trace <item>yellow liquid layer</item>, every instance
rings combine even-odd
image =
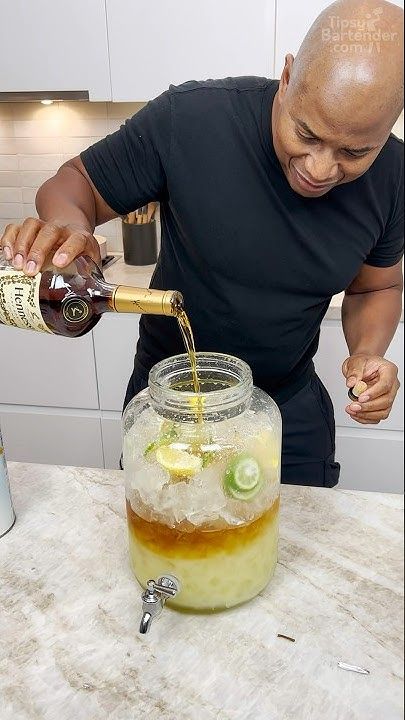
[[[211,612],[226,609],[250,600],[266,587],[275,569],[277,557],[279,500],[263,515],[248,525],[213,531],[198,529],[194,532],[182,532],[154,522],[148,522],[137,516],[127,502],[131,566],[138,580],[144,587],[149,579],[156,579],[165,574],[175,575],[181,582],[182,589],[173,600],[168,601],[168,605],[178,609],[196,611]]]

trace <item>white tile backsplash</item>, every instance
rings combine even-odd
[[[118,118],[129,118],[137,112],[144,107],[145,103],[137,102],[139,103],[107,103],[107,111],[109,119]]]
[[[38,217],[36,209],[35,203],[23,203],[22,206],[22,213],[24,218],[29,217]]]
[[[21,184],[21,180],[20,173],[16,172],[0,171],[0,187],[20,187],[22,183]]]
[[[22,203],[6,203],[0,202],[0,217],[4,219],[16,218],[17,217],[22,217]]]
[[[0,106],[0,121],[3,120],[12,119],[13,116],[12,111],[12,104],[10,103],[1,103]]]
[[[15,187],[5,187],[0,189],[0,203],[3,202],[18,203],[22,202],[22,189]]]
[[[25,187],[21,187],[22,193],[22,197],[23,203],[34,203],[35,201],[35,197],[37,192],[37,188]]]
[[[12,155],[0,154],[0,171],[18,171],[19,167],[18,166],[18,155]]]
[[[37,188],[56,173],[53,171],[21,171],[20,173],[21,181],[23,186]]]
[[[64,101],[58,103],[59,113],[63,116],[75,116],[83,118],[90,118],[104,120],[108,117],[108,111],[107,106],[112,103],[100,102],[76,102]]]
[[[125,123],[125,119],[123,118],[119,118],[121,119],[110,119],[108,122],[108,131],[109,133],[113,133],[120,129],[121,126]]]
[[[57,170],[63,162],[61,154],[57,154],[53,155],[18,155],[18,169],[22,171],[57,171]],[[1,155],[0,157],[0,163],[1,161]]]
[[[8,138],[0,138],[0,155],[6,155],[15,154],[18,152],[16,144],[14,137]]]
[[[62,152],[62,146],[63,140],[59,137],[52,138],[46,137],[33,138],[29,137],[30,138],[16,138],[14,140],[17,153],[23,155],[32,155],[34,156],[46,154],[58,154]]]
[[[0,117],[0,138],[10,138],[14,137],[14,133],[13,122],[10,120],[2,120]]]
[[[103,225],[98,227],[97,233],[102,235],[108,238],[114,239],[117,235],[117,228],[120,228],[121,219],[116,219],[103,224]]]
[[[18,138],[33,138],[54,137],[52,138],[60,137],[62,129],[59,121],[43,123],[39,120],[18,120],[13,122],[15,137]]]
[[[66,123],[64,129],[65,135],[68,137],[83,137],[87,138],[95,135],[98,136],[105,136],[108,132],[108,120],[82,117],[75,115],[70,118]]]
[[[61,146],[61,150],[62,154],[71,156],[71,158],[78,155],[90,145],[93,144],[91,137],[68,137],[62,139]]]
[[[144,103],[122,103],[56,102],[51,106],[44,106],[39,103],[16,103],[2,104],[0,108],[0,232],[10,223],[20,223],[24,217],[36,216],[35,197],[39,186],[56,172],[62,164],[122,125],[126,118],[130,117],[143,107]],[[122,252],[122,239],[121,220],[117,219],[98,227],[96,233],[107,236],[108,251]]]

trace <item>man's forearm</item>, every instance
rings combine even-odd
[[[402,307],[402,288],[398,286],[376,291],[351,294],[346,294],[342,306],[342,324],[350,355],[365,354],[384,356],[397,328],[400,319]]]
[[[41,186],[36,197],[36,207],[40,220],[51,221],[64,225],[76,225],[85,229],[93,234],[96,223],[96,209],[94,196],[91,188],[85,177],[76,169],[67,165],[63,165],[55,176],[50,179]]]

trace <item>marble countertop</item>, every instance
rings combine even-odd
[[[154,265],[146,266],[132,266],[125,264],[123,257],[119,254],[119,259],[112,265],[107,268],[104,272],[105,277],[108,282],[115,284],[124,284],[142,287],[148,287],[155,267]],[[343,291],[342,293],[333,296],[325,317],[328,320],[336,320],[340,321],[341,317],[341,307],[344,295]],[[402,311],[401,322],[403,322],[403,313]]]
[[[10,479],[17,517],[16,525],[0,542],[0,720],[242,720],[402,720],[403,608],[402,496],[283,486],[279,563],[270,586],[248,605],[216,615],[182,615],[166,608],[147,636],[139,635],[140,589],[129,569],[122,472],[9,463]],[[370,676],[339,669],[338,660],[369,669]],[[279,632],[294,637],[294,643],[276,636]]]

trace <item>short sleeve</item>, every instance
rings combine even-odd
[[[364,263],[377,267],[390,267],[396,264],[401,260],[404,250],[404,204],[403,200],[404,194],[404,181],[403,160],[401,174],[396,184],[396,197],[393,205],[393,209],[385,227],[384,232],[366,259]]]
[[[164,199],[166,189],[166,178],[165,167],[169,159],[171,134],[171,111],[170,94],[167,92],[149,103],[123,125],[119,130],[86,149],[80,156],[85,168],[96,188],[107,204],[118,214],[123,215],[152,201]]]

